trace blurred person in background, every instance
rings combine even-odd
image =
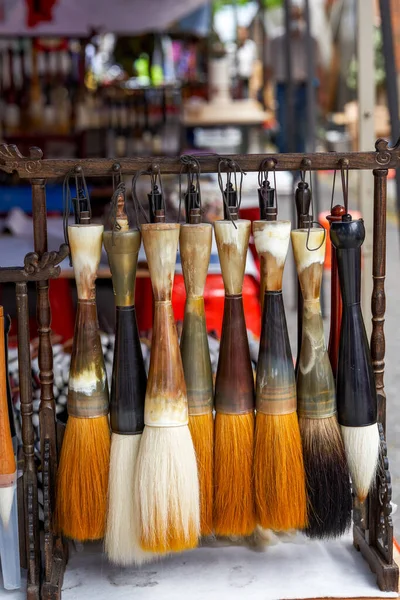
[[[277,145],[280,153],[289,152],[289,135],[287,123],[288,84],[286,66],[286,51],[290,51],[293,92],[293,122],[294,129],[292,133],[294,146],[291,150],[295,152],[305,152],[307,120],[307,80],[308,76],[307,57],[307,31],[302,9],[298,6],[293,6],[290,15],[289,48],[286,47],[287,40],[285,32],[270,40],[267,47],[267,65],[266,76],[273,81],[275,89],[276,116],[279,126],[277,138]],[[320,54],[317,40],[312,36],[312,51],[315,71],[313,77],[313,85],[319,89],[321,70]]]
[[[228,46],[227,50],[230,57],[231,67],[231,75],[237,86],[239,98],[249,98],[249,88],[250,80],[254,73],[255,66],[257,59],[257,47],[255,42],[249,38],[249,33],[247,27],[239,26],[237,29],[237,42]]]

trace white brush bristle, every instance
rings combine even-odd
[[[4,526],[7,527],[9,522],[13,503],[15,488],[15,484],[7,487],[0,487],[0,518]]]
[[[120,565],[142,564],[144,562],[154,559],[155,555],[143,551],[140,546],[140,526],[134,498],[134,473],[142,435],[121,435],[113,433],[111,443],[108,497],[108,509],[105,542],[105,550],[111,562]]]
[[[367,496],[373,481],[377,466],[379,451],[380,440],[378,426],[377,424],[361,427],[353,427],[341,426],[342,433],[348,464],[354,489],[360,501],[364,501]]]
[[[141,541],[146,540],[161,553],[167,553],[193,547],[197,542],[200,532],[200,516],[199,485],[196,458],[192,440],[188,426],[170,427],[153,427],[146,426],[144,430],[138,456],[135,480],[135,490],[138,496],[141,524]],[[178,548],[177,539],[182,540],[182,547]]]

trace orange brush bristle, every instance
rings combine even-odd
[[[263,528],[278,531],[283,531],[291,529],[303,529],[307,524],[307,500],[301,438],[296,412],[284,415],[268,415],[261,413],[257,413],[256,420],[254,469],[254,479],[256,499],[257,521]]]
[[[221,414],[217,413],[215,420],[215,451],[214,474],[215,487],[214,506],[214,528],[217,535],[229,536],[236,535],[246,536],[251,534],[255,528],[254,490],[252,473],[253,467],[254,427],[254,414],[252,412],[243,415]]]
[[[104,536],[107,504],[107,497],[110,451],[110,430],[107,416],[95,418],[77,418],[70,416],[66,427],[58,472],[56,520],[58,529],[67,537],[80,541],[100,539]]]
[[[209,414],[189,416],[189,429],[191,434],[196,455],[198,469],[200,492],[200,519],[201,535],[206,536],[211,535],[213,531],[213,469],[214,421],[212,413]]]

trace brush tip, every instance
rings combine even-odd
[[[341,426],[342,435],[348,463],[354,490],[360,502],[364,502],[368,495],[370,489],[373,484],[378,462],[380,441],[378,425],[377,423],[361,427],[353,427]]]
[[[7,527],[9,523],[13,504],[14,499],[15,485],[11,485],[6,487],[0,487],[0,518],[4,526]]]

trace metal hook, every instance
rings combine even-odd
[[[335,190],[336,172],[337,171],[335,167],[333,179],[332,193],[331,197],[330,212],[332,213],[334,197]]]
[[[320,249],[323,245],[325,241],[326,237],[326,229],[317,221],[310,221],[310,223],[308,229],[306,243],[306,249],[309,251],[316,251]],[[316,224],[318,227],[323,229],[324,233],[324,235],[321,243],[315,248],[310,248],[309,245],[309,240],[311,229],[311,225],[314,225],[312,224]]]
[[[346,158],[340,160],[341,175],[342,187],[344,204],[345,210],[345,214],[348,214],[348,202],[349,180],[349,160]]]
[[[112,178],[113,192],[118,187],[122,180],[122,176],[121,167],[120,163],[114,163],[112,167]]]
[[[194,155],[188,155],[190,154],[180,156],[181,167],[179,175],[179,197],[178,220],[179,224],[181,216],[182,192],[182,175],[186,166],[187,182],[187,186],[185,196],[189,194],[197,194],[198,200],[198,206],[195,208],[199,208],[201,213],[202,204],[201,199],[201,191],[200,182],[201,166],[198,158]],[[186,213],[186,220],[190,216]],[[186,212],[188,212],[188,207],[186,207]]]
[[[88,214],[88,219],[91,220],[92,215],[90,198],[85,177],[81,165],[76,165],[73,169],[66,174],[63,183],[63,189],[62,193],[63,197],[63,228],[65,241],[69,246],[68,226],[68,222],[73,201],[70,188],[70,180],[74,178],[75,184],[75,189],[76,193],[75,198],[76,200],[74,208],[75,214],[75,222],[79,225],[82,211],[80,204],[84,202],[84,209]],[[71,257],[70,259],[70,263],[72,266]]]
[[[132,179],[132,196],[137,224],[137,225],[140,230],[140,223],[138,209],[147,223],[151,222],[138,197],[136,190],[137,181],[141,176],[146,175],[150,176],[151,186],[151,191],[148,195],[149,199],[149,209],[150,217],[154,216],[156,210],[160,210],[155,207],[154,199],[156,194],[161,197],[162,208],[165,212],[165,204],[163,186],[161,175],[160,165],[156,163],[149,168],[150,169],[137,171]]]
[[[236,194],[236,203],[235,207],[238,211],[241,205],[242,191],[243,178],[246,174],[242,169],[240,165],[232,159],[228,157],[220,157],[218,164],[218,182],[221,191],[225,209],[225,218],[229,217],[235,228],[237,228],[234,218],[232,214],[234,206],[229,206],[227,198],[229,192]],[[224,189],[221,166],[226,165],[227,181],[225,189]],[[237,178],[237,173],[238,169],[240,173],[240,178],[239,189],[238,191]],[[234,184],[232,184],[232,173],[234,180]]]
[[[277,162],[276,159],[271,158],[267,158],[262,161],[258,174],[258,182],[260,190],[264,189],[269,186],[268,176],[270,171],[274,172],[273,173],[274,181],[274,190],[275,208],[275,212],[274,219],[278,211],[278,194],[276,180],[276,166]],[[273,206],[268,207],[273,209]]]

